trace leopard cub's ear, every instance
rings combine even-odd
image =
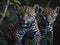
[[[60,7],[58,5],[54,11],[57,15],[60,11]]]
[[[41,13],[41,7],[37,4],[35,4],[34,7],[35,13]]]
[[[19,8],[18,10],[19,6],[15,4],[14,7],[14,8],[16,12],[17,14],[18,12]]]

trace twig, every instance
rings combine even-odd
[[[9,0],[7,2],[6,8],[5,6],[4,12],[1,19],[0,20],[0,26],[2,24],[3,20],[5,17],[5,15],[9,5]]]
[[[1,35],[4,36],[4,33],[0,30]]]

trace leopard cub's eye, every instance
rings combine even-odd
[[[20,18],[23,17],[23,13],[18,14],[20,15]]]

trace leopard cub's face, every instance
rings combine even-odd
[[[58,7],[54,8],[56,9],[49,8],[45,8],[47,9],[45,10],[47,15],[47,18],[49,22],[51,21],[52,17],[56,17],[58,15],[59,11],[60,8]]]
[[[29,6],[22,6],[24,7],[19,7],[18,14],[20,18],[20,19],[25,20],[29,20],[30,18],[31,17],[36,15],[34,8]]]

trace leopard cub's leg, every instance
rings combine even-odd
[[[41,38],[41,34],[37,24],[38,24],[36,20],[35,21],[34,25],[35,24],[34,26],[33,24],[32,30],[34,34],[34,37],[32,41],[32,45],[39,45]]]
[[[37,32],[35,34],[35,35],[32,41],[32,45],[39,45],[41,38],[41,34],[39,33],[40,34],[36,34]]]
[[[21,41],[23,37],[25,34],[24,30],[22,30],[14,32],[14,35],[15,45],[22,45],[22,41]]]

